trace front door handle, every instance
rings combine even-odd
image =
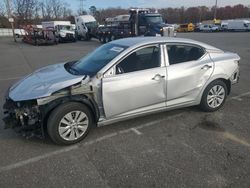
[[[152,79],[152,80],[159,81],[164,78],[166,77],[164,75],[156,74]]]
[[[205,70],[207,70],[213,67],[209,65],[205,65],[200,69]]]

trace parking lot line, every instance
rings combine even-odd
[[[135,134],[140,135],[142,135],[142,131],[141,133],[138,129],[134,128],[131,128],[131,132],[132,130]]]
[[[228,132],[224,132],[226,133],[223,133],[223,137],[226,139],[230,140],[245,146],[250,147],[250,143],[245,140],[242,139]]]
[[[236,100],[241,101],[242,100],[242,96],[243,97],[250,95],[250,92],[247,92],[240,94],[236,96],[230,98],[229,100]]]
[[[83,146],[87,146],[96,143],[109,139],[120,134],[124,134],[133,131],[132,129],[140,129],[146,127],[148,127],[167,120],[173,119],[182,115],[184,113],[178,113],[180,114],[173,115],[163,119],[154,121],[132,128],[124,129],[124,130],[108,134],[91,141],[86,142],[82,144],[78,144],[71,146],[66,147],[62,149],[61,149],[51,152],[41,155],[34,157],[21,161],[6,166],[0,167],[0,173],[1,173],[25,166],[29,164],[34,163],[47,158],[58,155],[64,153],[66,153],[70,151],[75,150]],[[142,133],[139,131],[138,131],[138,132]]]
[[[14,169],[27,165],[31,163],[34,163],[41,160],[49,157],[52,156],[67,152],[77,149],[79,146],[77,145],[73,145],[75,146],[72,146],[59,150],[41,155],[25,160],[15,163],[11,164],[7,166],[3,167],[0,168],[0,173]]]

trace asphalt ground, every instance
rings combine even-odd
[[[49,139],[42,140],[34,138],[26,139],[17,135],[11,130],[3,130],[3,122],[0,120],[0,187],[26,187],[137,187],[250,187],[250,59],[250,33],[178,33],[178,37],[190,38],[205,42],[225,50],[236,52],[242,57],[240,63],[241,75],[239,84],[235,85],[223,108],[213,113],[203,113],[196,107],[185,108],[177,110],[155,114],[98,128],[94,128],[82,143],[66,147],[54,145]],[[51,64],[78,59],[100,45],[98,41],[69,43],[52,46],[33,46],[20,42],[14,43],[11,38],[0,38],[0,106],[3,105],[5,92],[10,85],[25,75],[30,73],[36,69]],[[0,118],[3,118],[2,109],[0,109]]]

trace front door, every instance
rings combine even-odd
[[[152,46],[144,47],[138,50],[133,52],[113,67],[115,71],[114,75],[104,76],[102,82],[103,102],[105,114],[107,119],[119,116],[134,114],[143,112],[144,111],[149,111],[154,109],[166,107],[166,67],[162,64],[164,64],[161,59],[161,53],[160,46],[156,45]]]

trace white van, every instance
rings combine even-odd
[[[248,20],[229,20],[226,22],[228,23],[227,28],[229,31],[250,31],[250,21]]]

